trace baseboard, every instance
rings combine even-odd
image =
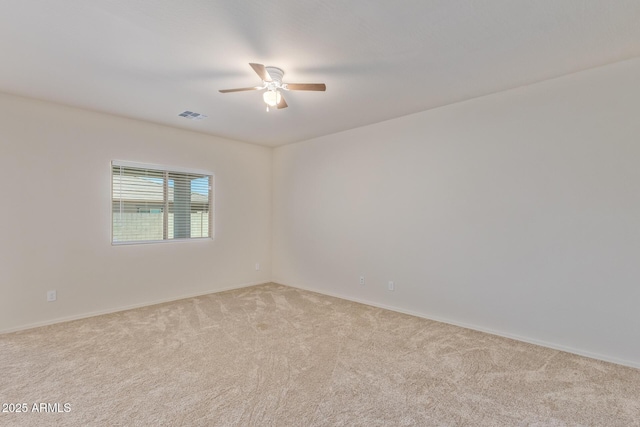
[[[354,302],[422,318],[494,335],[515,340],[548,348],[590,358],[629,367],[640,369],[640,363],[621,359],[570,347],[550,342],[539,340],[482,327],[437,316],[434,316],[423,313],[362,299],[356,298],[303,286],[293,285],[274,280],[274,282],[282,285],[313,292]]]
[[[128,310],[160,304],[217,293],[238,289],[264,284],[269,282],[260,281],[230,286],[224,288],[189,294],[147,302],[117,307],[117,308],[95,311],[71,316],[67,316],[45,321],[32,323],[14,328],[4,329],[0,329],[0,335],[3,334],[21,331],[35,328],[45,326],[102,315],[115,313]]]

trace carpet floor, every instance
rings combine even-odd
[[[599,361],[445,324],[275,284],[256,286],[13,333],[0,336],[0,401],[7,412],[0,412],[1,426],[464,426],[640,426],[640,370]],[[27,411],[16,413],[17,404]]]

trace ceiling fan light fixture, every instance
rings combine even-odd
[[[264,65],[256,63],[250,63],[250,65],[256,73],[262,80],[262,86],[237,88],[233,89],[223,89],[218,91],[222,93],[237,92],[256,90],[265,90],[263,97],[268,112],[273,106],[280,110],[289,107],[284,97],[281,93],[281,90],[294,91],[326,91],[326,85],[323,83],[283,83],[282,79],[284,75],[284,71],[280,68],[271,66],[265,67]]]
[[[269,106],[273,107],[277,106],[280,102],[282,98],[282,96],[279,91],[275,90],[268,90],[263,94],[263,98],[266,104]]]

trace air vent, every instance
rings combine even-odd
[[[189,111],[184,111],[183,113],[179,114],[180,117],[184,117],[191,120],[201,120],[207,118],[208,116],[202,114]]]

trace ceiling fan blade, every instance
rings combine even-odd
[[[310,83],[301,84],[303,83],[290,83],[286,84],[286,89],[291,90],[296,90],[317,91],[326,91],[326,85],[324,84]]]
[[[257,90],[264,89],[261,87],[244,87],[246,88],[241,88],[229,89],[219,90],[219,92],[224,93],[237,92],[244,91]]]
[[[289,107],[285,100],[283,95],[282,97],[281,95],[281,99],[280,101],[277,105],[277,109],[281,109]]]
[[[264,81],[270,82],[272,80],[265,67],[263,64],[251,63],[249,64],[260,78]]]

